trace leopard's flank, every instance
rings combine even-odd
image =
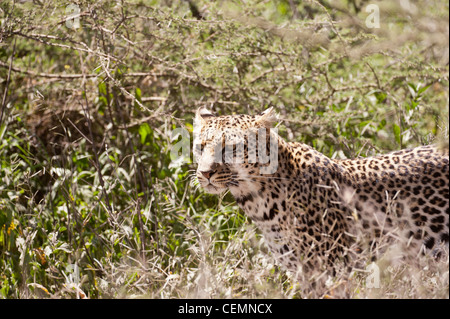
[[[204,108],[196,112],[194,152],[198,162],[196,176],[201,186],[209,193],[219,194],[229,190],[239,205],[261,231],[271,251],[284,267],[295,272],[300,267],[308,269],[348,260],[357,249],[373,250],[379,239],[389,237],[413,255],[430,252],[441,242],[449,243],[449,150],[440,150],[435,146],[424,146],[372,157],[346,160],[333,160],[304,144],[285,142],[272,128],[277,116],[271,108],[256,116],[245,115],[215,116]],[[270,152],[269,143],[276,141],[276,156],[270,154],[271,163],[252,160],[257,152]],[[225,157],[227,145],[232,144],[232,156],[238,154],[238,143],[243,143],[240,160],[229,161]],[[359,234],[363,234],[363,245],[354,243]],[[268,173],[264,169],[275,163],[275,170]],[[259,147],[261,143],[266,143],[267,147]]]

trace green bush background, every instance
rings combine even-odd
[[[437,142],[448,143],[448,1],[375,1],[380,10],[380,28],[368,28],[365,22],[369,15],[366,1],[181,1],[43,1],[2,1],[0,5],[0,71],[1,93],[0,154],[0,294],[3,298],[74,297],[104,298],[109,297],[302,297],[308,295],[304,287],[299,287],[268,257],[260,236],[229,195],[222,198],[206,194],[192,186],[191,179],[195,164],[174,162],[170,156],[172,130],[179,127],[192,131],[192,117],[197,107],[206,106],[219,114],[253,114],[273,105],[280,114],[280,134],[288,140],[307,143],[332,158],[364,157],[393,150]],[[392,297],[448,297],[448,261],[447,275],[433,287],[422,290],[406,285],[391,285]],[[371,296],[361,285],[346,297]],[[69,15],[78,8],[80,27],[74,29]]]

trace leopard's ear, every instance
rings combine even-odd
[[[197,124],[201,125],[205,124],[208,118],[215,117],[215,115],[210,111],[204,107],[199,107],[196,112],[195,121],[193,121]]]
[[[271,128],[272,127],[274,123],[278,121],[278,116],[272,106],[264,111],[259,115],[256,116],[256,122],[267,128]]]

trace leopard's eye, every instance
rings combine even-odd
[[[194,152],[198,154],[201,154],[203,151],[205,147],[205,144],[203,143],[195,143],[194,146]]]
[[[243,151],[245,155],[245,146],[241,144],[226,144],[222,149],[222,159],[223,163],[227,164],[236,163],[242,162],[244,160],[241,158],[237,158],[243,156]]]
[[[230,163],[232,162],[233,154],[233,145],[225,145],[222,149],[222,159],[223,163]]]

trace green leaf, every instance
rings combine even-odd
[[[394,135],[396,140],[399,145],[401,145],[401,129],[399,125],[395,124],[394,123],[393,129]]]
[[[98,89],[100,94],[102,94],[106,96],[107,93],[106,86],[105,82],[102,82],[98,84]]]
[[[4,124],[0,127],[0,142],[3,138],[4,134],[6,131],[6,127],[7,127],[6,123]]]
[[[414,84],[410,83],[408,83],[408,88],[413,99],[416,99],[418,95],[418,90],[420,86],[420,84],[416,87]]]
[[[290,12],[290,8],[288,3],[280,2],[277,7],[277,9],[280,14],[280,15],[285,16]]]
[[[419,104],[419,103],[415,101],[411,101],[410,105],[410,109],[414,110]]]
[[[411,88],[414,93],[417,93],[417,89],[415,85],[412,83],[408,83],[407,85]]]
[[[138,131],[141,137],[141,144],[145,144],[146,138],[148,135],[152,133],[152,131],[148,124],[146,123],[142,123],[144,124],[141,124]]]
[[[115,163],[118,163],[115,157],[111,155],[108,156],[111,161]]]
[[[107,106],[108,104],[107,100],[105,96],[101,96],[98,98],[99,102],[101,102],[102,105]]]
[[[378,126],[378,130],[380,130],[384,128],[387,123],[388,122],[384,119],[382,119]]]
[[[346,106],[344,105],[340,106],[333,103],[331,106],[332,110],[335,112],[340,112],[344,110]]]
[[[135,97],[139,102],[143,102],[141,100],[141,89],[137,88],[135,90]]]
[[[161,170],[157,172],[157,175],[158,179],[164,179],[166,176],[166,172],[163,170]]]
[[[387,96],[387,94],[383,92],[375,92],[374,94],[377,100],[377,103],[382,103],[386,100]]]
[[[426,91],[432,84],[429,85],[422,88],[418,89],[417,94],[420,95]]]
[[[134,237],[136,240],[139,246],[141,244],[139,232],[137,228],[138,227],[134,227]]]

